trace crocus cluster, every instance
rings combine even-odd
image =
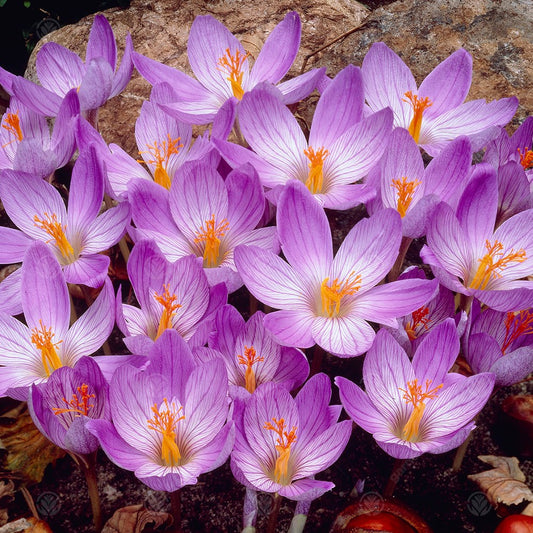
[[[0,228],[0,263],[22,265],[0,283],[0,394],[28,402],[36,425],[53,443],[81,457],[101,447],[110,459],[153,489],[174,492],[229,461],[234,477],[247,489],[243,525],[254,528],[258,490],[298,501],[297,512],[307,514],[310,502],[334,487],[330,481],[315,478],[338,459],[348,443],[354,423],[370,433],[385,452],[398,459],[451,450],[464,443],[494,388],[518,383],[533,371],[533,142],[533,117],[528,118],[510,138],[505,129],[519,105],[514,96],[495,101],[467,100],[472,76],[472,56],[458,49],[417,84],[407,65],[385,43],[372,44],[361,66],[349,65],[335,75],[320,67],[283,81],[297,54],[302,30],[298,13],[290,12],[272,31],[255,61],[231,32],[209,14],[196,17],[189,33],[188,54],[193,77],[136,52],[128,35],[120,66],[113,31],[103,15],[95,16],[84,60],[55,43],[44,44],[35,61],[40,85],[0,69],[0,84],[12,96],[0,127],[0,198],[9,221]],[[134,67],[152,86],[150,98],[142,104],[135,126],[138,153],[131,154],[102,137],[97,128],[98,108],[126,87]],[[342,405],[331,405],[332,376],[318,365],[324,352],[340,358],[364,357],[361,383],[335,376]],[[314,90],[319,95],[308,135],[287,106],[307,98]],[[353,206],[365,215],[341,234],[333,226]],[[404,262],[413,240],[425,239],[418,261]],[[106,341],[115,325],[124,345],[112,353]],[[210,125],[203,135],[193,135],[194,125]],[[451,371],[460,356],[462,373]]]

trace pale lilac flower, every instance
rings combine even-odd
[[[117,50],[113,31],[107,19],[102,14],[96,14],[89,37],[84,62],[77,54],[54,42],[45,43],[37,53],[35,66],[40,85],[34,83],[22,77],[11,74],[0,68],[0,83],[9,94],[14,95],[34,111],[46,116],[57,116],[63,99],[71,89],[76,89],[82,111],[87,112],[96,111],[111,98],[119,94],[126,86],[130,79],[133,67],[131,56],[133,51],[133,47],[130,35],[126,36],[126,45],[120,67],[117,68]]]
[[[378,285],[390,270],[397,256],[401,238],[400,214],[391,209],[381,210],[368,219],[361,220],[348,234],[334,258],[330,226],[326,214],[303,184],[293,179],[286,187],[280,198],[277,215],[277,225],[283,253],[288,263],[273,253],[253,246],[239,246],[234,253],[238,270],[250,292],[266,305],[281,310],[265,315],[265,325],[282,344],[304,348],[318,344],[328,352],[345,358],[363,354],[373,342],[375,334],[368,320],[397,328],[397,318],[412,312],[428,301],[437,289],[437,280],[406,280]]]
[[[77,361],[73,368],[63,366],[54,371],[46,382],[32,385],[28,402],[30,413],[36,426],[48,439],[61,448],[78,455],[86,455],[96,451],[99,446],[98,439],[85,428],[88,419],[105,419],[110,420],[110,414],[108,402],[108,385],[97,363],[90,357],[84,356]]]
[[[398,328],[385,327],[405,351],[411,357],[422,340],[428,333],[432,329],[438,324],[449,318],[455,318],[459,338],[464,332],[466,327],[467,315],[465,311],[460,311],[456,316],[455,309],[455,294],[444,286],[439,284],[438,293],[424,305],[411,313],[399,319],[398,320]],[[426,279],[426,275],[422,269],[417,267],[411,267],[402,273],[397,280],[408,279]]]
[[[227,291],[223,283],[210,288],[200,262],[194,255],[184,256],[173,263],[169,262],[159,250],[154,242],[143,240],[135,245],[130,255],[127,266],[128,275],[140,308],[122,303],[122,294],[120,288],[117,294],[116,310],[117,324],[126,337],[122,339],[132,353],[146,355],[155,341],[167,329],[174,329],[186,340],[190,340],[194,336],[202,322],[214,316],[216,310],[227,302]],[[203,339],[199,344],[204,344],[207,339]]]
[[[462,191],[468,182],[472,156],[471,144],[465,136],[452,141],[425,167],[420,150],[407,130],[397,127],[393,132],[380,162],[371,172],[366,183],[376,188],[378,192],[376,198],[366,203],[369,214],[385,207],[396,209],[402,217],[402,233],[404,237],[415,238],[423,236],[434,208],[441,200],[456,208]]]
[[[76,147],[74,132],[74,121],[79,112],[79,103],[76,90],[72,90],[66,96],[61,105],[53,127],[52,132],[46,118],[30,109],[14,97],[10,98],[10,106],[2,117],[0,132],[0,169],[6,168],[22,171],[39,176],[43,178],[48,177],[57,169],[64,166],[71,159]]]
[[[232,305],[224,305],[218,312],[213,323],[213,329],[209,337],[209,347],[221,353],[227,369],[230,388],[230,393],[234,396],[241,395],[244,390],[251,394],[263,383],[276,382],[290,391],[302,385],[309,373],[309,364],[303,352],[297,349],[280,345],[264,327],[264,313],[257,310],[246,323],[240,313]]]
[[[136,180],[130,185],[128,196],[132,206],[132,217],[136,227],[129,230],[134,240],[153,239],[168,260],[175,261],[181,257],[192,254],[203,259],[204,270],[211,286],[225,281],[230,293],[242,286],[242,280],[234,264],[233,255],[234,248],[240,244],[252,244],[275,252],[279,250],[275,227],[256,228],[265,208],[265,197],[256,172],[251,166],[244,166],[231,172],[224,181],[209,161],[203,160],[189,163],[181,167],[179,178],[174,180],[169,195],[160,187],[145,180]]]
[[[433,272],[440,282],[452,291],[475,297],[490,307],[500,311],[512,311],[533,307],[533,282],[521,279],[533,273],[533,209],[523,211],[511,217],[494,230],[498,207],[498,190],[495,171],[489,164],[478,164],[475,169],[459,203],[456,213],[447,205],[443,203],[436,208],[427,230],[427,244],[421,251],[421,258],[431,266]]]
[[[490,372],[496,375],[496,386],[505,386],[514,384],[528,376],[533,370],[533,309],[525,309],[518,312],[501,312],[491,309],[487,309],[482,312],[479,302],[475,300],[472,305],[468,326],[462,341],[463,353],[473,372]]]
[[[330,406],[331,384],[328,376],[321,373],[311,377],[294,399],[284,387],[274,383],[267,383],[259,387],[247,402],[236,400],[234,419],[236,427],[235,445],[231,457],[231,468],[236,479],[247,487],[266,492],[272,492],[296,501],[315,499],[334,487],[333,483],[314,479],[314,475],[324,470],[337,460],[348,442],[352,427],[351,421],[337,422],[341,411],[338,405]]]
[[[186,342],[174,330],[167,330],[156,342],[149,355],[151,363],[143,370],[125,364],[117,369],[110,383],[109,397],[113,423],[105,420],[90,420],[86,426],[99,439],[103,449],[111,460],[120,467],[134,472],[138,478],[152,489],[172,492],[186,485],[196,484],[200,474],[216,469],[226,461],[233,446],[234,436],[233,422],[227,422],[229,406],[227,394],[227,378],[223,362],[217,359],[197,366]]]
[[[408,129],[417,144],[432,156],[437,155],[447,143],[459,136],[465,135],[470,138],[474,151],[478,151],[492,138],[497,134],[497,127],[506,125],[514,115],[518,105],[517,97],[506,98],[488,103],[483,100],[464,102],[470,89],[472,74],[472,57],[465,49],[459,49],[436,67],[424,80],[418,88],[415,80],[409,68],[400,57],[382,42],[373,44],[363,60],[362,68],[366,100],[373,113],[389,106],[394,114],[394,126]]]
[[[220,156],[210,141],[210,137],[226,139],[234,120],[234,109],[229,105],[225,105],[216,116],[211,132],[207,131],[193,140],[191,125],[172,118],[158,106],[149,101],[144,101],[135,128],[136,141],[141,159],[134,159],[119,146],[113,143],[108,146],[100,134],[87,121],[80,117],[77,126],[77,140],[80,147],[95,142],[100,158],[105,162],[107,182],[106,192],[114,199],[120,201],[127,199],[128,183],[134,179],[154,181],[168,190],[179,168],[188,161],[197,160],[207,157],[216,166],[220,160]],[[144,162],[148,170],[141,164]]]
[[[284,82],[278,83],[287,73],[297,54],[300,41],[301,25],[297,12],[290,12],[272,31],[250,71],[248,55],[239,41],[224,25],[210,15],[196,16],[190,31],[188,45],[188,56],[191,67],[196,79],[192,78],[181,72],[137,53],[133,55],[135,65],[143,77],[156,87],[152,97],[157,101],[158,85],[162,83],[174,90],[174,101],[170,102],[166,97],[161,103],[167,111],[180,120],[195,124],[206,124],[213,120],[217,112],[228,99],[235,98],[240,101],[244,94],[261,82],[276,84],[282,95],[284,105],[294,103],[308,96],[315,88],[325,69],[313,69],[301,75]]]
[[[533,117],[528,117],[510,138],[505,129],[501,128],[498,136],[488,144],[482,161],[489,163],[497,170],[498,184],[498,210],[496,225],[500,224],[508,218],[521,211],[533,207]]]
[[[385,329],[378,332],[375,342],[367,354],[363,366],[363,376],[366,392],[346,378],[336,376],[335,381],[339,388],[341,401],[349,416],[367,432],[372,433],[378,445],[393,457],[403,459],[413,458],[425,453],[442,453],[455,448],[463,442],[475,426],[473,420],[483,407],[493,391],[494,376],[488,372],[467,378],[459,374],[448,373],[459,352],[459,339],[452,319],[447,319],[432,330],[419,345],[411,362],[408,356]]]
[[[292,180],[298,180],[304,183],[324,207],[334,209],[348,209],[375,196],[374,188],[358,183],[379,160],[387,145],[392,123],[392,113],[387,109],[363,119],[364,96],[360,69],[350,65],[339,73],[320,97],[307,140],[295,117],[270,88],[263,85],[244,95],[239,112],[239,126],[253,152],[241,146],[225,142],[215,141],[216,146],[227,161],[234,166],[249,162],[257,169],[263,186],[274,189],[268,196],[275,204],[281,188]]]
[[[100,348],[110,334],[114,324],[114,296],[111,281],[107,278],[98,297],[84,314],[69,327],[70,313],[70,303],[67,284],[60,266],[49,247],[40,242],[34,242],[26,252],[21,270],[22,307],[26,325],[11,316],[0,315],[0,386],[0,396],[8,396],[21,400],[27,400],[30,385],[44,381],[56,370],[64,366],[73,366],[82,356],[91,354]]]
[[[92,287],[100,287],[106,278],[110,261],[109,256],[101,254],[119,241],[124,234],[130,218],[129,204],[123,203],[100,214],[104,192],[104,182],[103,169],[93,148],[89,147],[80,154],[73,168],[67,209],[58,190],[40,177],[12,170],[2,170],[0,182],[0,195],[7,214],[21,231],[0,227],[0,234],[3,244],[0,256],[0,263],[11,263],[19,261],[26,248],[35,240],[46,242],[54,252],[64,271],[67,282],[83,284]]]

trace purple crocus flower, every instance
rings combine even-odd
[[[110,419],[108,400],[108,385],[97,363],[90,357],[84,356],[77,361],[73,368],[67,367],[61,367],[54,371],[46,382],[32,385],[28,404],[31,416],[36,426],[48,439],[61,448],[78,455],[86,455],[95,451],[99,446],[98,439],[85,428],[88,419]]]
[[[489,309],[482,311],[479,303],[476,299],[472,305],[467,331],[462,340],[463,353],[473,372],[490,372],[496,375],[496,386],[505,386],[514,384],[523,379],[533,371],[533,309],[527,309],[516,312],[501,312]]]
[[[80,153],[73,169],[67,209],[59,192],[51,185],[40,177],[13,170],[1,171],[0,195],[7,214],[21,231],[2,227],[0,233],[3,243],[0,259],[0,263],[12,263],[20,261],[25,250],[35,240],[45,241],[54,252],[64,271],[67,282],[83,284],[92,287],[100,287],[106,278],[110,260],[108,256],[101,254],[119,241],[126,231],[126,225],[130,219],[129,204],[123,203],[100,214],[104,192],[103,168],[97,158],[94,148],[90,147]]]
[[[442,284],[451,290],[478,299],[490,307],[500,311],[511,311],[533,307],[533,282],[521,279],[531,274],[533,267],[533,209],[520,212],[508,219],[494,230],[498,207],[498,190],[495,171],[489,164],[478,164],[475,169],[459,203],[456,213],[444,202],[437,207],[429,224],[427,234],[427,244],[421,251],[422,260],[431,265],[434,274]]]
[[[330,226],[326,214],[303,184],[293,179],[286,187],[280,198],[277,215],[277,225],[283,253],[288,263],[273,253],[253,246],[239,246],[234,253],[238,270],[250,292],[265,304],[281,310],[265,316],[265,325],[282,344],[304,348],[311,347],[316,343],[329,352],[342,357],[351,357],[364,353],[372,344],[375,334],[368,320],[397,328],[397,318],[413,312],[429,300],[437,289],[437,280],[403,280],[377,286],[389,271],[397,257],[401,236],[400,214],[391,209],[383,210],[359,222],[348,234],[334,258]]]
[[[264,313],[257,310],[246,323],[239,312],[232,305],[224,305],[218,312],[213,323],[213,330],[209,337],[209,346],[222,354],[227,370],[231,394],[237,397],[244,388],[249,394],[254,393],[257,387],[266,382],[275,382],[289,390],[301,386],[309,374],[309,364],[303,352],[294,348],[282,346],[275,341],[272,336],[264,327]]]
[[[314,479],[314,475],[322,471],[335,462],[343,451],[350,437],[352,424],[348,419],[337,423],[341,410],[339,405],[330,406],[331,386],[329,377],[321,373],[311,377],[294,399],[284,387],[274,383],[267,383],[260,386],[248,401],[236,400],[234,417],[236,428],[235,444],[231,457],[231,468],[236,479],[248,488],[274,493],[296,501],[315,499],[334,487],[333,483]]]
[[[70,315],[70,303],[67,284],[61,268],[49,247],[37,240],[26,252],[21,270],[22,307],[26,325],[11,316],[0,314],[0,390],[0,396],[8,396],[21,400],[27,400],[30,385],[44,381],[56,370],[64,366],[73,366],[83,355],[89,355],[99,349],[109,335],[114,325],[114,295],[111,281],[107,278],[98,297],[84,314],[69,327]]]
[[[22,77],[11,74],[0,68],[0,83],[9,94],[14,95],[36,112],[46,116],[57,116],[63,99],[71,89],[76,89],[82,111],[87,112],[96,111],[111,98],[119,94],[126,86],[130,79],[133,67],[131,56],[133,47],[130,35],[126,36],[126,46],[120,67],[116,69],[117,51],[113,31],[107,19],[102,14],[96,14],[89,37],[84,62],[78,55],[57,43],[51,42],[44,44],[37,54],[36,61],[36,70],[40,85],[34,83]]]
[[[339,73],[320,97],[307,140],[296,119],[270,87],[261,85],[243,97],[239,112],[239,125],[246,140],[254,152],[240,146],[226,142],[214,141],[223,157],[233,166],[249,162],[257,169],[263,186],[274,189],[268,196],[275,204],[281,188],[291,180],[298,180],[304,183],[323,207],[335,209],[348,209],[375,196],[374,188],[358,183],[379,160],[386,147],[392,124],[392,113],[387,109],[363,119],[364,96],[360,69],[350,65]]]
[[[136,227],[129,230],[134,240],[153,239],[168,260],[175,261],[181,257],[192,254],[203,259],[204,270],[211,286],[225,281],[230,293],[242,286],[242,281],[233,262],[233,249],[240,244],[252,244],[275,252],[279,250],[275,227],[256,228],[265,208],[264,193],[256,173],[251,166],[244,166],[231,172],[224,181],[209,161],[190,162],[181,168],[179,179],[174,179],[169,195],[160,187],[145,180],[136,180],[130,185],[128,196],[132,206],[132,217]]]
[[[439,285],[438,293],[424,305],[419,308],[408,315],[398,319],[398,328],[386,328],[409,356],[412,356],[417,347],[430,330],[440,323],[449,318],[455,318],[459,338],[461,337],[465,330],[467,319],[467,313],[461,310],[455,317],[455,294],[451,291],[442,285]],[[408,279],[426,279],[426,275],[422,269],[417,267],[411,267],[402,273],[397,280]]]
[[[221,23],[210,15],[196,17],[191,28],[188,44],[188,57],[193,72],[197,79],[192,78],[181,72],[137,53],[133,55],[135,65],[143,77],[158,89],[157,85],[164,83],[167,89],[172,87],[174,94],[173,103],[166,97],[160,102],[169,113],[181,120],[195,124],[205,124],[212,121],[218,111],[229,98],[241,100],[244,94],[261,82],[276,84],[283,96],[284,104],[295,103],[309,95],[315,88],[325,69],[314,69],[300,76],[278,84],[288,71],[296,56],[300,42],[301,24],[297,12],[290,12],[272,31],[265,43],[251,70],[248,62],[249,55],[235,36]]]
[[[366,392],[346,378],[336,376],[335,381],[339,388],[341,401],[349,416],[366,431],[372,433],[379,446],[392,456],[401,459],[413,458],[425,453],[442,453],[455,448],[463,442],[474,427],[473,420],[488,399],[493,389],[495,375],[488,373],[480,374],[467,378],[459,374],[448,373],[459,352],[459,340],[453,320],[449,318],[430,331],[418,347],[411,362],[408,356],[387,331],[380,330],[372,347],[367,353],[363,366],[363,375]]]
[[[465,135],[470,138],[474,151],[481,149],[497,132],[497,127],[506,125],[514,115],[518,105],[518,99],[514,97],[502,99],[488,103],[483,100],[476,100],[464,103],[471,85],[472,71],[472,57],[465,49],[459,49],[442,62],[424,79],[419,88],[410,70],[400,57],[381,42],[373,44],[363,60],[362,68],[366,100],[371,110],[375,112],[389,106],[394,114],[394,126],[408,129],[416,143],[432,156],[437,155],[447,143],[459,136]]]
[[[14,97],[10,98],[10,106],[3,115],[0,130],[0,168],[7,168],[21,171],[47,178],[57,169],[64,166],[71,158],[76,148],[74,132],[74,119],[79,113],[79,102],[75,88],[67,94],[60,107],[52,132],[46,118],[36,113]]]
[[[132,353],[146,355],[155,341],[167,329],[174,329],[186,340],[191,340],[197,331],[200,324],[212,317],[218,308],[226,303],[227,291],[223,283],[210,288],[200,262],[194,255],[184,256],[173,263],[169,262],[159,250],[154,242],[143,240],[134,246],[127,264],[128,276],[141,309],[122,303],[122,296],[120,288],[117,294],[117,305],[116,310],[117,324],[125,336],[124,341]],[[204,344],[206,339],[202,339],[194,344]]]
[[[440,201],[444,201],[453,207],[457,205],[460,195],[467,183],[471,166],[472,152],[468,138],[460,137],[452,141],[425,168],[420,150],[407,130],[397,127],[392,133],[390,141],[380,162],[369,175],[367,184],[375,187],[378,191],[377,197],[366,204],[370,214],[385,207],[398,210],[402,218],[402,233],[404,237],[417,238],[425,234],[427,224],[433,210]]]
[[[144,371],[126,364],[117,369],[110,383],[109,397],[113,423],[106,420],[92,420],[87,423],[87,429],[98,437],[103,449],[111,460],[120,467],[134,472],[138,478],[152,489],[172,492],[186,485],[195,484],[199,475],[219,467],[226,461],[233,446],[234,434],[233,422],[226,423],[229,407],[227,395],[227,378],[223,362],[217,359],[197,366],[186,342],[174,330],[166,330],[157,341],[150,352],[150,362]]]

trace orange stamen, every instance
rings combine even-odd
[[[420,98],[411,91],[407,91],[405,94],[406,99],[403,99],[403,101],[411,104],[413,109],[413,117],[408,129],[415,142],[418,143],[420,135],[423,113],[428,107],[432,106],[432,102],[428,97]]]
[[[524,169],[524,170],[528,170],[532,168],[533,166],[533,151],[531,150],[527,147],[525,147],[523,155],[520,148],[517,149],[520,157],[520,163]]]
[[[361,275],[354,276],[354,272],[352,272],[344,282],[340,283],[337,278],[329,285],[329,277],[325,278],[321,285],[321,294],[322,310],[323,316],[333,317],[338,315],[340,311],[340,304],[343,297],[349,295],[355,294],[360,289]]]
[[[255,363],[264,361],[264,357],[257,355],[254,347],[252,346],[250,347],[244,346],[244,356],[240,355],[237,356],[239,364],[246,365],[245,376],[245,388],[251,393],[255,392],[256,386],[256,377],[252,365]]]
[[[89,411],[95,404],[89,404],[90,398],[95,398],[95,394],[88,394],[88,384],[83,384],[76,389],[82,400],[79,399],[77,394],[73,394],[71,400],[69,401],[64,398],[62,400],[67,406],[67,408],[51,408],[55,415],[63,414],[69,412],[75,413],[75,417],[88,416]]]
[[[205,244],[204,252],[203,256],[204,260],[204,267],[208,268],[217,267],[219,263],[220,237],[224,236],[229,229],[229,224],[226,219],[223,219],[218,226],[216,226],[215,219],[215,215],[213,214],[211,219],[205,221],[206,229],[202,227],[194,241],[194,242],[199,243],[204,242]]]
[[[407,333],[410,340],[412,341],[416,339],[418,335],[417,330],[422,328],[428,330],[428,325],[429,318],[426,316],[430,313],[428,307],[422,307],[412,313],[412,320],[406,324],[405,329]]]
[[[172,139],[169,133],[167,135],[167,140],[165,140],[160,143],[155,141],[153,145],[147,145],[148,150],[138,152],[142,155],[144,153],[148,153],[153,159],[147,160],[146,163],[156,165],[154,176],[154,181],[168,190],[171,188],[171,179],[167,171],[169,160],[172,155],[179,153],[179,149],[183,147],[183,143],[180,143],[181,138]],[[142,160],[138,162],[143,162]]]
[[[491,279],[496,279],[501,277],[501,271],[512,263],[522,262],[526,260],[526,253],[524,249],[520,249],[517,253],[512,249],[508,254],[504,255],[502,243],[496,240],[492,244],[487,240],[485,244],[487,250],[487,254],[478,260],[480,264],[469,287],[470,288],[484,290]]]
[[[513,342],[523,335],[533,334],[533,310],[523,310],[518,313],[508,312],[505,323],[506,333],[502,348],[502,354],[505,354]]]
[[[2,127],[15,136],[15,139],[3,145],[2,148],[3,148],[12,142],[17,141],[19,142],[23,140],[23,135],[20,123],[20,121],[18,113],[6,113],[4,116],[4,122],[2,125]]]
[[[250,55],[249,53],[243,54],[237,49],[234,55],[232,55],[229,48],[226,48],[225,55],[218,59],[218,70],[219,70],[228,74],[227,80],[230,82],[233,94],[240,101],[244,95],[244,91],[242,87],[243,75],[242,67],[245,61]]]
[[[169,289],[169,283],[163,286],[164,290],[163,294],[154,293],[154,299],[163,306],[163,309],[159,323],[157,332],[154,341],[167,329],[172,329],[172,318],[176,315],[175,311],[182,306],[176,302],[177,296],[174,294],[170,294]]]
[[[59,222],[55,213],[51,215],[45,212],[42,220],[36,214],[34,217],[34,225],[42,229],[52,237],[48,242],[54,240],[62,255],[65,259],[74,260],[74,251],[65,234],[66,229],[66,225],[63,225]]]
[[[311,146],[304,150],[304,154],[309,158],[309,172],[305,184],[312,194],[321,193],[323,188],[323,166],[325,158],[329,155],[329,151],[323,147],[321,147],[315,151]]]
[[[397,209],[403,219],[413,199],[416,189],[422,182],[418,180],[408,181],[405,176],[400,179],[393,179],[392,182],[391,187],[395,188],[397,192]]]
[[[409,418],[402,431],[402,438],[407,441],[412,442],[417,442],[419,438],[419,427],[425,408],[424,400],[433,399],[438,395],[438,390],[442,388],[443,383],[430,390],[431,380],[426,380],[425,387],[425,391],[422,391],[422,386],[418,384],[418,380],[416,379],[407,383],[407,390],[398,389],[404,393],[402,398],[408,403],[412,404],[414,408]]]
[[[43,367],[48,378],[52,372],[63,366],[63,365],[56,351],[58,346],[63,340],[53,343],[52,340],[55,334],[53,333],[51,328],[46,328],[40,319],[40,329],[34,327],[32,330],[31,342],[35,345],[37,349],[41,350]]]
[[[279,484],[286,485],[290,484],[291,480],[290,476],[288,474],[288,466],[290,455],[290,450],[291,446],[296,440],[296,433],[297,427],[293,426],[290,432],[285,431],[285,421],[282,417],[281,419],[271,418],[275,425],[269,422],[265,422],[264,429],[265,429],[274,431],[278,436],[275,447],[278,453],[278,457],[276,461],[274,475],[274,481]]]
[[[176,426],[179,421],[185,419],[185,415],[179,415],[183,408],[174,402],[168,403],[167,397],[163,399],[164,409],[158,408],[157,403],[152,406],[153,418],[147,421],[148,428],[157,432],[163,436],[161,447],[161,458],[164,465],[173,467],[178,465],[181,459],[181,455],[176,440]]]

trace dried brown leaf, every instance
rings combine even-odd
[[[7,506],[13,501],[14,497],[15,486],[12,480],[7,481],[9,482],[0,481],[0,526],[5,525],[8,521],[9,518]]]
[[[65,451],[56,446],[43,436],[34,424],[28,411],[25,407],[16,418],[4,417],[0,418],[0,439],[2,446],[6,448],[8,452],[5,464],[8,470],[21,474],[27,480],[38,482],[42,480],[46,467],[65,455]]]
[[[151,511],[147,509],[142,505],[132,505],[117,510],[104,526],[102,533],[141,533],[145,527],[149,525],[154,528],[171,525],[173,521],[172,517],[169,513]]]
[[[477,483],[481,489],[486,495],[491,504],[496,508],[502,504],[508,506],[513,505],[517,505],[525,501],[533,502],[533,493],[525,483],[526,479],[524,473],[520,470],[518,458],[513,457],[489,456],[477,456],[480,460],[494,467],[494,468],[477,474],[469,475],[468,478]]]
[[[48,523],[43,520],[38,519],[33,517],[27,519],[29,523],[30,521],[31,526],[23,530],[23,533],[54,533],[48,524]]]

